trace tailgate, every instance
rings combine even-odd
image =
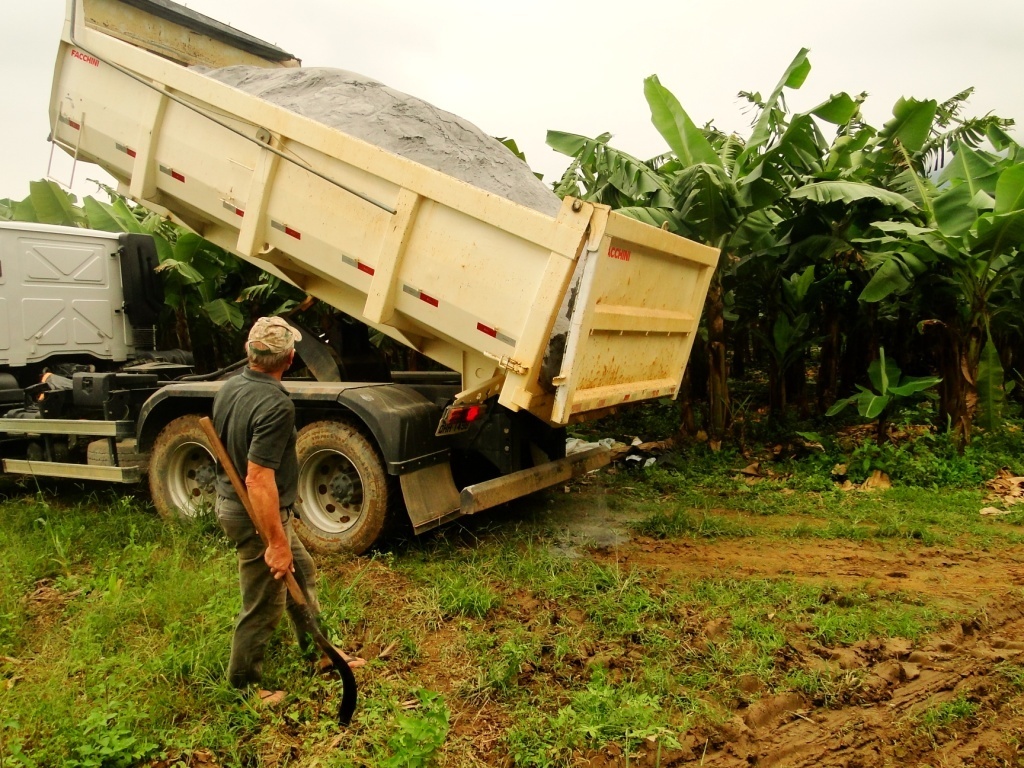
[[[718,250],[678,237],[611,211],[599,241],[587,253],[571,318],[560,375],[554,380],[557,389],[550,421],[563,424],[580,419],[583,414],[638,400],[677,395],[710,281],[718,262]]]

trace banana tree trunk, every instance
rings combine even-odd
[[[716,270],[710,286],[705,306],[708,331],[708,345],[707,349],[709,372],[709,416],[708,433],[713,446],[720,443],[727,433],[730,423],[730,401],[728,384],[727,337],[725,327],[725,312],[724,293],[719,274]]]
[[[680,418],[678,435],[680,439],[695,438],[707,422],[705,404],[708,398],[707,346],[702,335],[698,334],[695,340],[689,362],[686,368],[677,400]]]
[[[184,306],[179,306],[174,309],[175,317],[175,327],[177,338],[178,347],[184,350],[193,351],[191,339],[191,334],[188,322],[188,316]]]
[[[773,355],[769,361],[768,372],[769,396],[769,413],[774,420],[782,420],[788,405],[787,378],[776,359]]]
[[[824,326],[825,333],[821,346],[817,379],[817,404],[819,413],[824,413],[835,403],[838,396],[838,378],[841,342],[840,321],[837,313],[832,308],[826,308],[826,316]]]
[[[807,396],[807,362],[805,354],[801,354],[785,371],[783,375],[785,382],[786,389],[787,405],[796,404],[801,420],[809,417],[809,412]]]
[[[949,424],[961,453],[970,439],[977,402],[976,380],[977,374],[977,355],[972,355],[971,350],[972,345],[969,339],[965,340],[956,329],[940,321],[933,320],[922,323],[922,329],[931,331],[938,341],[937,350],[939,374],[943,378],[939,385],[939,411],[940,423]]]
[[[697,431],[696,421],[692,398],[692,382],[691,371],[689,368],[685,371],[677,400],[680,421],[676,437],[678,442],[695,436]]]

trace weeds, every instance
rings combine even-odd
[[[430,764],[435,754],[444,742],[449,729],[449,712],[440,694],[422,689],[415,692],[417,709],[408,713],[400,713],[395,718],[392,735],[388,738],[387,746],[391,754],[380,763],[381,768],[419,768]]]
[[[996,667],[997,673],[1004,677],[1013,689],[1019,692],[1024,691],[1024,665],[1016,664],[1008,662],[1004,662]]]
[[[783,680],[784,687],[803,693],[818,705],[830,708],[844,704],[861,687],[863,672],[858,670],[852,670],[839,672],[817,669],[812,670],[800,668],[789,671]]]
[[[940,731],[948,728],[962,721],[971,719],[977,714],[979,707],[977,703],[969,700],[962,693],[952,700],[928,708],[918,716],[919,728],[933,737]]]

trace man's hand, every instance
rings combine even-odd
[[[285,577],[287,573],[294,572],[294,566],[292,553],[287,541],[285,541],[267,547],[264,558],[275,579],[281,579]]]

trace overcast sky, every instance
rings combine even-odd
[[[192,0],[186,5],[290,51],[308,65],[337,67],[363,73],[464,117],[492,135],[515,137],[534,169],[553,182],[568,163],[543,143],[548,128],[593,136],[610,130],[614,146],[640,157],[655,156],[667,148],[652,126],[643,93],[643,78],[656,73],[699,125],[713,119],[720,128],[747,134],[750,119],[738,90],[769,92],[801,47],[811,48],[812,75],[789,102],[796,110],[810,108],[834,92],[870,93],[865,110],[869,122],[881,126],[898,96],[944,99],[969,86],[976,86],[970,114],[995,113],[1024,122],[1024,1],[988,0],[977,5],[949,0],[865,0],[839,3],[832,0],[649,0],[642,2],[527,0],[502,4],[485,0]],[[65,9],[65,0],[0,0],[0,54],[5,80],[0,136],[0,197],[24,198],[30,181],[46,175],[49,154],[47,112],[52,70]],[[90,191],[90,187],[76,183],[76,192]],[[91,167],[78,177],[98,175]]]

